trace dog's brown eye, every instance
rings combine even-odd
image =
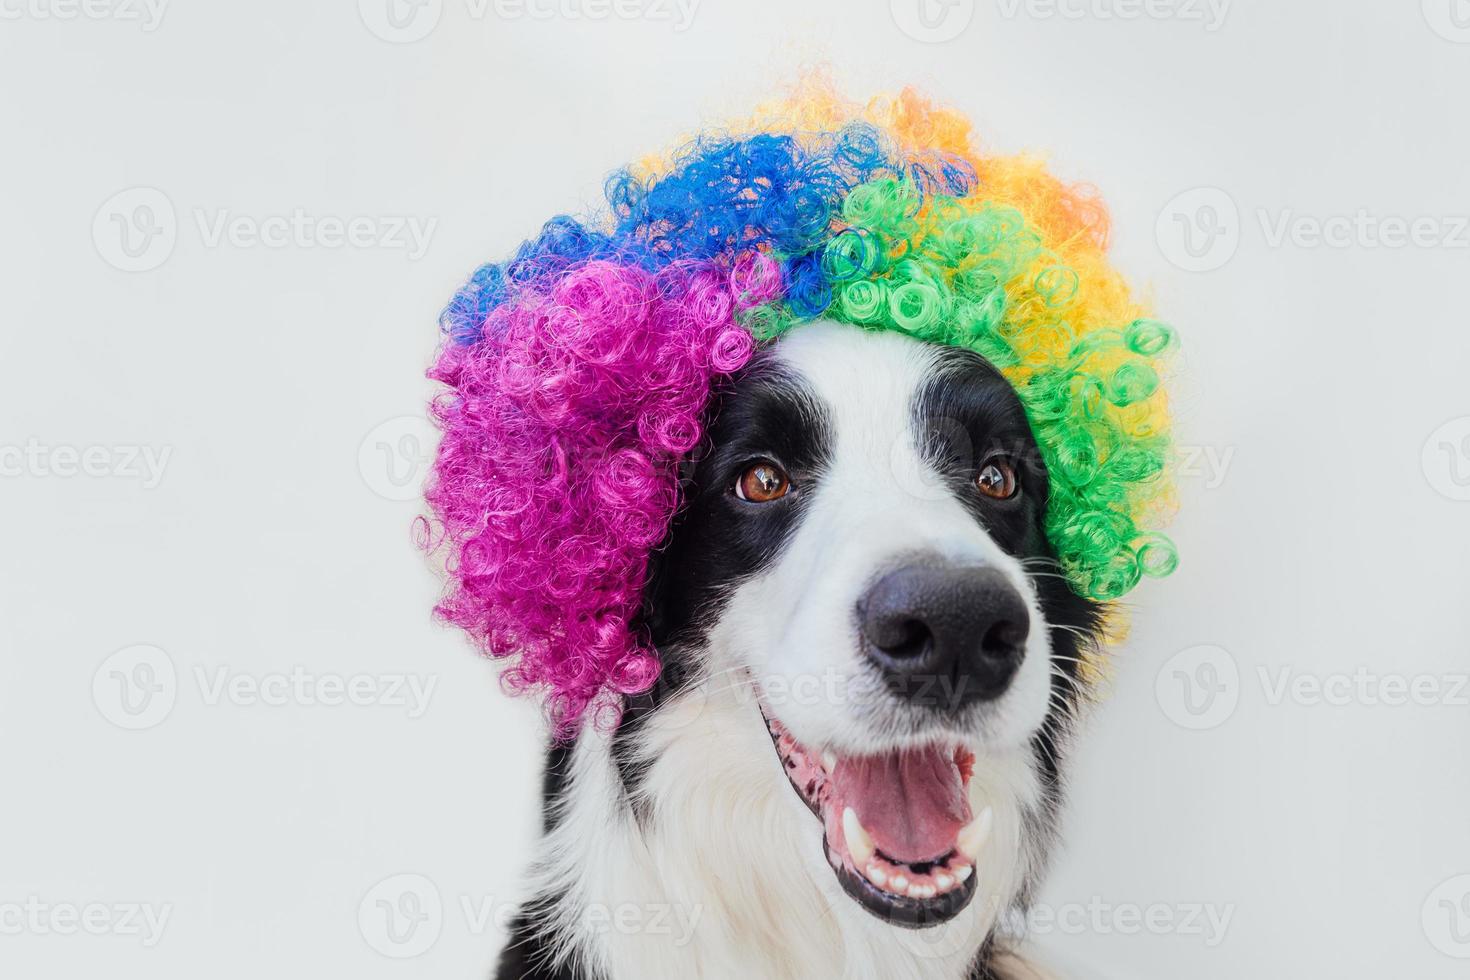
[[[759,503],[769,502],[784,497],[790,488],[789,476],[776,464],[769,461],[760,461],[748,467],[741,475],[735,484],[735,494],[742,500]]]
[[[983,495],[996,499],[1007,499],[1015,495],[1017,488],[1017,479],[1013,467],[1004,460],[990,460],[982,467],[976,479],[976,486]]]

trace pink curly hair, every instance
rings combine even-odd
[[[674,264],[657,271],[594,260],[557,279],[549,292],[524,291],[489,314],[477,344],[446,345],[430,375],[451,389],[436,398],[431,410],[444,434],[427,497],[450,547],[452,588],[436,610],[444,619],[466,630],[491,657],[518,655],[504,675],[512,689],[545,688],[552,721],[561,733],[571,728],[605,688],[626,694],[647,689],[658,675],[658,659],[635,629],[651,551],[664,537],[677,505],[676,464],[702,437],[701,417],[714,386],[749,361],[755,342],[733,319],[738,305],[729,274],[709,265]]]

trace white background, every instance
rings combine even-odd
[[[1128,978],[1464,977],[1470,957],[1470,708],[1464,688],[1470,543],[1470,337],[1462,292],[1470,269],[1469,3],[1204,3],[1199,0],[933,0],[867,4],[687,1],[622,0],[619,8],[429,0],[392,26],[384,0],[211,2],[0,0],[0,464],[0,746],[0,974],[11,977],[483,976],[500,945],[493,919],[512,900],[535,822],[540,745],[532,707],[499,696],[491,667],[428,616],[437,587],[409,532],[427,443],[421,420],[439,307],[477,262],[503,255],[549,216],[593,201],[603,173],[706,121],[739,114],[820,59],[855,98],[913,82],[971,114],[990,149],[1048,149],[1059,173],[1100,185],[1116,217],[1115,258],[1183,334],[1175,396],[1184,466],[1177,575],[1132,594],[1137,626],[1117,657],[1114,690],[1075,756],[1067,838],[1039,904],[1071,922],[1037,938],[1080,975]],[[249,235],[299,211],[312,220],[366,218],[364,243],[334,246],[330,226],[272,245]],[[1277,685],[1340,676],[1333,704]],[[318,704],[356,676],[367,704]],[[387,934],[385,908],[413,912],[420,930]],[[403,219],[430,230],[422,254],[392,228]],[[1223,936],[1189,919],[1191,908],[1230,916]],[[1395,704],[1394,679],[1421,684],[1421,704]],[[433,687],[424,705],[391,685],[408,676]],[[133,904],[167,916],[160,935],[127,914]],[[1173,925],[1151,929],[1130,915],[1157,904]]]

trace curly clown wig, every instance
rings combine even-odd
[[[1157,366],[1176,341],[1169,326],[1149,318],[1106,257],[1108,215],[1091,189],[1064,184],[1030,156],[991,156],[978,150],[966,119],[910,91],[855,107],[817,84],[739,124],[695,136],[673,153],[618,171],[606,181],[606,210],[590,218],[554,217],[508,260],[483,265],[455,295],[441,317],[445,340],[429,375],[446,387],[431,407],[443,435],[426,498],[435,516],[435,540],[447,549],[451,586],[436,611],[469,633],[489,656],[514,659],[504,677],[511,688],[544,690],[557,730],[571,732],[589,706],[652,686],[660,666],[638,624],[651,554],[665,537],[679,505],[678,466],[700,443],[710,397],[749,361],[759,346],[818,317],[973,350],[1002,370],[1025,407],[1050,477],[1044,528],[1057,561],[1076,593],[1102,603],[1122,597],[1145,576],[1166,576],[1178,563],[1172,542],[1150,529],[1169,509],[1168,422]]]

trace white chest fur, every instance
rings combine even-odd
[[[1023,752],[1004,757],[980,754],[970,789],[974,807],[991,806],[996,814],[995,830],[977,869],[977,897],[955,920],[932,929],[908,930],[882,923],[846,895],[822,857],[821,825],[802,805],[785,780],[756,705],[732,688],[710,697],[699,689],[661,707],[640,731],[634,755],[648,764],[633,811],[619,779],[607,737],[588,730],[578,742],[556,827],[542,842],[531,886],[535,894],[561,895],[547,926],[558,950],[607,980],[702,978],[934,980],[964,977],[986,937],[1036,865],[1036,843],[1024,839],[1022,811],[1037,800],[1038,781]]]

